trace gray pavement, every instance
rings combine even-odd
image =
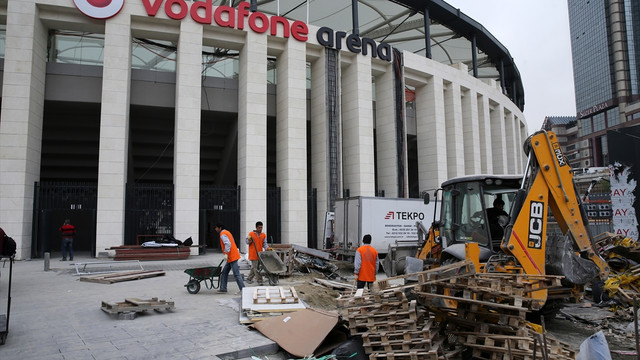
[[[13,268],[9,330],[5,344],[0,346],[0,360],[94,359],[99,360],[124,359],[235,359],[256,357],[278,359],[278,345],[257,331],[238,323],[240,294],[231,273],[227,294],[220,294],[203,286],[198,294],[189,294],[184,286],[189,276],[182,271],[188,268],[219,265],[223,254],[210,252],[205,255],[197,255],[185,260],[163,261],[141,261],[145,270],[161,269],[167,273],[163,276],[110,284],[104,284],[80,281],[71,262],[60,262],[57,254],[53,253],[49,271],[44,271],[45,259],[15,261]],[[120,319],[101,310],[102,301],[120,302],[127,298],[151,299],[175,301],[175,310],[143,313],[132,320]],[[0,314],[6,314],[9,265],[4,259],[0,261]],[[91,262],[109,260],[92,258],[87,254],[77,254],[73,262]]]

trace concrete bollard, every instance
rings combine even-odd
[[[45,252],[44,255],[44,271],[49,271],[50,269],[50,254],[49,252]]]

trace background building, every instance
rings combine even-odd
[[[640,56],[640,2],[631,0],[584,1],[580,0],[568,0],[577,114],[580,143],[579,163],[574,163],[577,167],[608,166],[609,162],[607,131],[640,124]]]
[[[123,7],[106,16],[87,7],[87,0],[46,0],[0,1],[0,77],[2,88],[0,131],[0,224],[18,243],[18,258],[36,257],[59,248],[58,226],[69,217],[78,230],[75,250],[99,254],[109,247],[140,242],[139,235],[172,234],[179,240],[191,236],[195,243],[218,247],[214,224],[222,220],[240,241],[261,219],[273,241],[317,247],[325,212],[332,209],[337,198],[348,195],[408,197],[436,187],[447,178],[476,173],[522,173],[524,165],[522,144],[528,133],[523,113],[524,94],[518,70],[507,50],[484,27],[441,0],[367,2],[328,0],[296,4],[276,2],[113,0]]]

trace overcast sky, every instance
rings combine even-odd
[[[545,116],[575,116],[576,112],[567,4],[566,0],[445,0],[445,1],[481,24],[499,41],[507,48],[513,58],[522,78],[525,95],[525,103],[524,114],[528,124],[529,134],[540,129]]]

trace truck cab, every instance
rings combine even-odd
[[[493,254],[500,250],[500,244],[504,236],[504,230],[509,222],[510,211],[522,182],[522,177],[515,175],[475,175],[454,178],[442,183],[442,192],[441,215],[439,227],[443,251],[443,262],[448,258],[464,259],[464,244],[472,242],[478,243],[480,250],[480,261],[485,261]],[[503,210],[493,206],[503,203]]]

